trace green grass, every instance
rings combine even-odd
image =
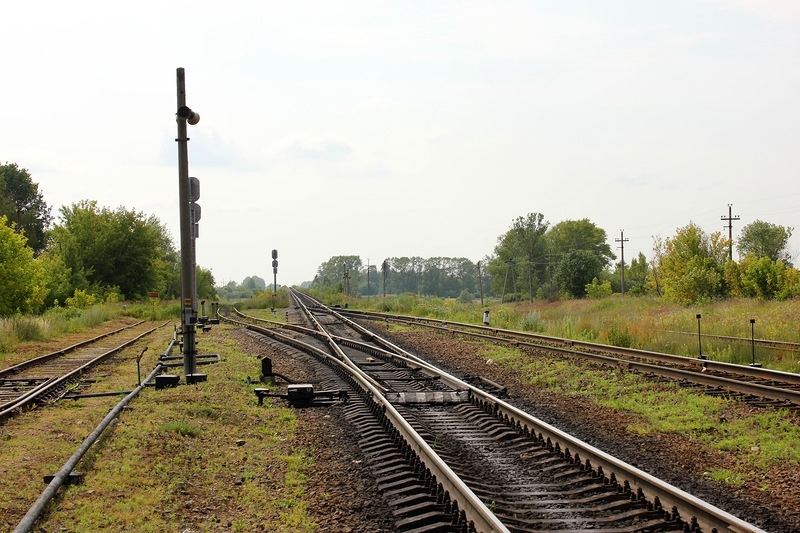
[[[215,531],[224,526],[228,530],[313,532],[317,525],[308,517],[307,474],[313,466],[313,451],[295,448],[292,443],[298,425],[293,410],[266,402],[261,407],[245,377],[258,372],[257,359],[241,352],[222,324],[202,337],[202,352],[221,353],[224,361],[201,369],[210,376],[207,382],[157,391],[148,387],[130,405],[78,466],[86,474],[82,484],[62,489],[63,494],[36,525],[48,531]],[[59,404],[12,420],[2,428],[0,464],[0,530],[11,530],[42,490],[41,476],[56,471],[119,398],[97,398]],[[137,347],[121,365],[107,367],[103,381],[95,385],[96,391],[129,389],[136,376],[135,356],[143,346]],[[152,368],[172,334],[171,328],[163,328],[147,342],[148,348],[141,368]]]
[[[481,348],[481,357],[511,368],[520,375],[523,383],[567,396],[585,398],[598,405],[634,415],[637,421],[626,429],[641,436],[662,433],[682,434],[711,450],[737,453],[743,467],[759,471],[778,465],[800,465],[800,426],[787,412],[764,409],[743,418],[737,417],[728,421],[727,410],[736,403],[722,398],[697,394],[670,383],[656,384],[640,375],[615,369],[594,366],[577,360],[532,357],[515,348],[477,343]]]

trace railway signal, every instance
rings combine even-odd
[[[277,292],[277,271],[278,263],[277,259],[278,255],[278,251],[274,248],[272,251],[272,264],[274,277],[273,290],[273,295],[276,296]]]
[[[205,381],[206,375],[196,373],[197,359],[195,332],[195,324],[197,320],[196,272],[195,241],[199,234],[198,225],[201,213],[200,206],[196,202],[200,197],[199,180],[189,176],[188,165],[188,144],[187,124],[196,125],[200,119],[200,115],[186,105],[184,68],[177,68],[177,108],[176,117],[178,132],[177,140],[178,146],[179,194],[181,257],[181,294],[183,305],[181,316],[181,331],[183,338],[184,375],[187,383]]]

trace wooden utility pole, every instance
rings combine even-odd
[[[737,215],[732,217],[732,204],[728,204],[728,208],[729,212],[727,217],[721,215],[721,220],[729,222],[727,226],[729,233],[729,258],[732,262],[732,221],[737,220],[737,221],[741,218]]]
[[[629,241],[629,239],[624,238],[624,230],[620,229],[620,238],[614,241],[620,243],[621,255],[621,293],[624,297],[625,290],[624,269],[625,269],[624,250],[624,243]]]

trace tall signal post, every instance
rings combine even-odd
[[[187,383],[205,380],[205,375],[196,373],[197,353],[196,349],[195,328],[197,317],[195,239],[198,237],[198,224],[200,217],[200,207],[196,202],[199,198],[199,180],[189,177],[188,166],[188,145],[187,124],[196,125],[201,117],[186,105],[185,82],[184,68],[177,68],[177,110],[176,115],[178,134],[177,140],[178,146],[179,197],[181,257],[181,290],[182,302],[181,323],[183,342],[184,375]]]
[[[277,276],[278,260],[277,262],[278,255],[278,251],[274,248],[271,253],[274,279],[273,288],[273,296],[277,296]]]

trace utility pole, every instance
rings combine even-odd
[[[485,305],[484,304],[484,299],[482,283],[481,268],[481,263],[479,260],[477,263],[478,278],[480,290],[481,306]]]
[[[512,282],[514,293],[514,301],[516,301],[516,296],[517,290],[516,285],[514,268],[515,264],[515,259],[511,258],[505,261],[507,266],[505,278],[504,282],[502,298],[501,299],[501,303],[505,303],[505,296],[506,286],[508,278],[509,272],[511,273]]]
[[[370,266],[369,259],[368,257],[367,272],[367,298],[369,301],[370,297]]]
[[[547,265],[549,276],[549,299],[553,299],[553,259],[561,256],[561,254],[547,253],[545,256],[547,260]]]
[[[728,204],[728,208],[729,212],[727,217],[721,215],[721,220],[728,222],[728,225],[723,227],[727,227],[729,231],[729,258],[732,262],[732,221],[741,219],[738,215],[732,217],[732,204]]]
[[[344,292],[345,296],[349,296],[349,290],[350,286],[349,285],[350,275],[346,264],[344,264],[343,267],[343,284]]]
[[[385,300],[386,296],[386,293],[387,279],[389,267],[388,263],[385,259],[382,264],[383,282],[383,297]]]
[[[624,269],[625,269],[624,250],[624,243],[629,241],[629,239],[624,238],[624,230],[620,229],[620,238],[614,241],[620,243],[621,255],[621,293],[624,297],[625,290]]]

